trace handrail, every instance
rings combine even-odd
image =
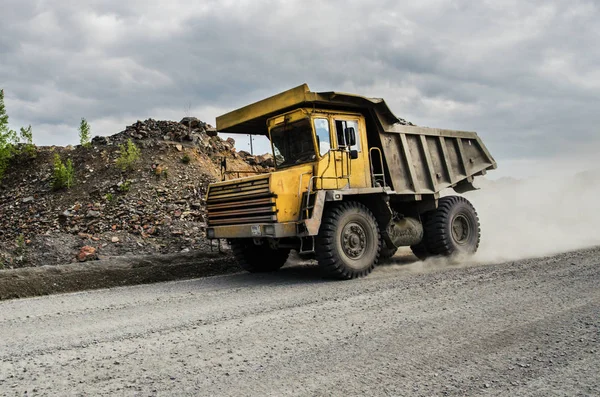
[[[387,187],[387,184],[385,178],[385,174],[382,154],[381,150],[377,147],[373,147],[369,149],[369,155],[371,175],[372,183],[373,187],[375,187],[377,181],[375,177],[381,177],[381,179],[383,183],[383,187]],[[373,161],[372,151],[377,151],[379,156],[380,165],[382,173],[380,174],[375,174],[374,172]]]
[[[327,167],[323,171],[321,175],[313,175],[309,180],[306,193],[306,200],[301,211],[306,211],[306,218],[308,218],[308,213],[310,202],[310,197],[312,193],[312,187],[315,180],[319,179],[321,184],[321,190],[323,187],[323,180],[334,180],[338,181],[341,179],[345,179],[348,181],[346,186],[350,187],[351,169],[350,151],[343,149],[330,149],[328,152],[328,160]],[[338,175],[337,165],[335,165],[335,155],[333,157],[335,176],[328,177],[324,175],[331,165],[331,154],[335,152],[339,152],[343,154],[341,161],[342,161],[342,175]],[[343,158],[346,157],[346,163],[347,173],[344,174],[344,169]],[[300,185],[302,182],[303,176],[312,172],[302,173],[300,179]],[[301,193],[301,189],[299,189],[299,196]],[[339,185],[337,187],[339,190]]]
[[[302,183],[304,175],[311,174],[314,172],[312,171],[307,171],[309,172],[305,172],[300,175],[299,182],[298,195],[299,197],[302,193]]]

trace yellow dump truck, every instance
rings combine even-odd
[[[314,255],[326,276],[345,279],[368,275],[381,259],[391,257],[400,246],[410,246],[418,258],[440,255],[473,254],[479,246],[480,228],[477,212],[463,196],[439,196],[442,190],[452,188],[459,194],[473,189],[473,178],[497,167],[496,163],[476,133],[414,126],[395,116],[383,100],[336,92],[312,92],[306,84],[217,117],[218,132],[264,135],[270,139],[275,165],[274,172],[210,184],[207,196],[208,227],[206,236],[211,239],[228,239],[238,263],[249,272],[275,271],[284,265],[292,248],[304,256]]]

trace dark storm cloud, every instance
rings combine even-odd
[[[27,2],[5,0],[6,20],[0,27],[0,86],[5,88],[12,123],[33,124],[40,143],[65,144],[65,126],[75,126],[83,115],[95,125],[112,129],[95,133],[114,133],[124,125],[118,123],[144,117],[180,117],[188,105],[195,112],[226,111],[304,82],[316,90],[342,90],[386,98],[393,110],[400,116],[424,125],[479,131],[498,159],[517,159],[548,156],[585,145],[600,145],[600,82],[599,9],[594,1],[481,2],[469,1],[376,2],[354,1],[209,1],[205,2],[163,1],[49,1]]]

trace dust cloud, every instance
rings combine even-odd
[[[494,181],[483,179],[478,184],[482,189],[465,194],[478,211],[482,232],[480,249],[473,259],[478,262],[494,262],[520,259],[553,254],[565,251],[600,245],[600,169],[591,171],[581,172],[568,177],[542,177],[522,179],[504,178]]]
[[[476,186],[481,189],[463,195],[473,203],[478,213],[481,225],[481,243],[477,254],[472,257],[433,257],[420,262],[412,254],[409,247],[401,247],[396,255],[377,271],[383,275],[387,272],[428,273],[450,268],[459,268],[551,255],[562,252],[600,245],[600,169],[559,177],[542,177],[519,179],[507,177],[496,180],[490,180],[480,177],[476,179]],[[447,190],[442,195],[457,194],[452,190]]]

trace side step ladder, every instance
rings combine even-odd
[[[314,209],[316,197],[316,192],[311,192],[309,193],[305,192],[302,197],[301,218],[303,220],[311,218],[312,212],[313,207]]]

